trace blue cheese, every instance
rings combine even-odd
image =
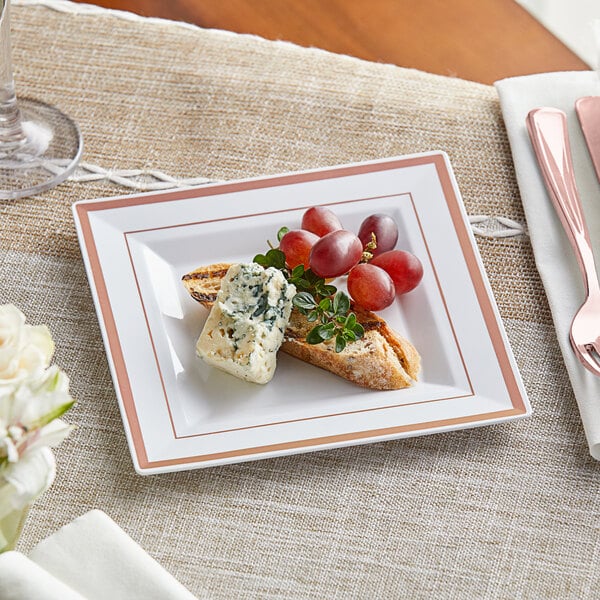
[[[281,271],[274,268],[265,269],[256,263],[231,265],[221,284],[220,290],[196,345],[196,354],[208,364],[248,381],[263,384],[272,379],[276,365],[276,354],[282,342],[292,308],[292,299],[296,292],[295,286],[288,283]]]

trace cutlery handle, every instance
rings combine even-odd
[[[552,108],[539,108],[531,111],[527,117],[527,126],[534,150],[550,197],[575,253],[583,277],[587,292],[600,292],[591,244],[576,185],[568,134],[566,116],[563,111]]]

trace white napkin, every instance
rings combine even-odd
[[[0,554],[0,600],[195,600],[194,596],[153,559],[104,513],[98,510],[93,510],[78,518],[41,542],[33,549],[29,558],[18,552],[13,551]]]
[[[194,596],[153,559],[102,511],[92,510],[68,524],[38,544],[30,554],[30,559],[69,587],[88,600],[195,600]]]
[[[577,401],[591,455],[600,461],[600,379],[589,372],[578,362],[571,348],[568,335],[572,319],[584,299],[584,288],[575,257],[545,188],[526,128],[526,116],[530,110],[544,106],[559,108],[566,111],[576,178],[596,258],[600,265],[600,185],[597,180],[574,109],[575,100],[583,96],[600,95],[600,80],[597,73],[586,71],[551,73],[505,79],[496,83],[513,157],[514,164],[536,262],[547,295],[563,357]]]
[[[21,553],[13,551],[0,554],[0,600],[86,600],[83,596],[74,591]]]

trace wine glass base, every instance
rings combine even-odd
[[[25,139],[15,147],[4,150],[0,143],[0,199],[14,199],[38,194],[60,184],[73,172],[79,161],[83,150],[83,140],[77,124],[57,108],[36,100],[25,98],[19,98],[18,103]]]

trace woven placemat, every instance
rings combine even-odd
[[[128,192],[105,182],[67,183],[41,196],[0,204],[0,302],[15,302],[34,323],[48,323],[57,342],[56,362],[70,374],[78,404],[67,416],[78,428],[56,452],[59,472],[54,486],[33,506],[19,546],[24,552],[62,525],[92,508],[101,508],[200,598],[596,598],[600,593],[597,561],[600,508],[597,491],[600,468],[589,456],[527,236],[477,241],[535,412],[532,418],[510,424],[203,470],[148,477],[134,474],[71,215],[71,204],[77,200]],[[176,177],[205,177],[226,180],[439,149],[448,152],[469,213],[524,219],[496,93],[491,87],[240,35],[157,22],[124,19],[112,14],[63,13],[41,5],[13,6],[14,56],[18,93],[54,103],[77,119],[84,133],[86,161],[110,169],[156,169]]]

